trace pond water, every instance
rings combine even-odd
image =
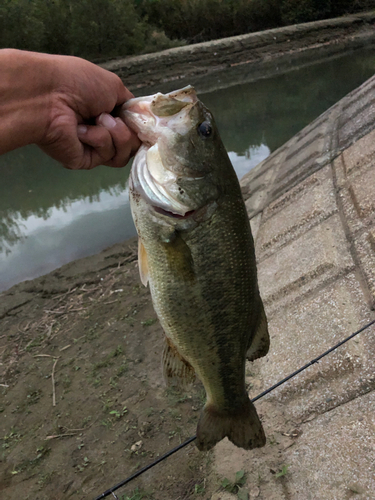
[[[94,254],[109,246],[136,235],[129,208],[127,181],[130,167],[119,170],[102,167],[86,172],[65,170],[34,146],[28,146],[0,157],[0,290],[4,290],[18,282],[40,276],[72,260]],[[375,49],[363,49],[342,56],[298,69],[273,77],[200,94],[201,99],[214,114],[223,140],[238,176],[241,177],[342,97],[372,76],[375,71]],[[220,73],[206,77],[212,79],[212,87],[220,87]]]

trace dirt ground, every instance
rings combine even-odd
[[[152,307],[149,292],[139,281],[135,240],[125,244],[116,246],[98,255],[71,263],[48,275],[16,286],[0,295],[0,393],[0,497],[4,500],[84,499],[94,498],[191,436],[195,434],[196,422],[204,400],[204,390],[198,383],[188,395],[164,388],[161,372],[162,332]],[[198,452],[194,445],[190,445],[118,492],[120,499],[189,499],[203,492],[202,498],[211,497],[204,483],[209,472],[210,454]]]
[[[204,390],[199,381],[187,394],[166,388],[162,379],[161,360],[163,333],[153,309],[149,292],[140,282],[137,261],[137,243],[134,239],[114,246],[97,255],[72,262],[49,274],[17,285],[0,295],[0,499],[5,500],[28,500],[93,499],[195,434],[198,417],[205,399]],[[236,486],[233,481],[238,468],[234,462],[228,465],[227,472],[217,473],[211,467],[216,452],[231,456],[233,445],[226,440],[212,452],[202,453],[192,443],[115,493],[122,500],[202,500],[235,498],[222,488],[222,482],[226,476],[233,482],[227,486],[243,498],[271,499],[277,482],[283,481],[276,474],[282,470],[281,450],[293,444],[294,439],[281,432],[293,425],[265,401],[258,406],[268,437],[267,447],[246,453],[254,464],[261,462],[264,472],[261,478],[249,470]],[[254,366],[248,366],[246,379],[253,398],[264,388]],[[266,496],[259,495],[259,485]]]

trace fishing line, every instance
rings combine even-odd
[[[260,399],[288,381],[332,352],[374,324],[375,324],[375,319],[358,330],[319,356],[315,358],[300,368],[263,392],[250,401],[254,402]],[[145,472],[172,455],[192,442],[196,439],[196,435],[191,437],[181,444],[171,450],[150,464],[137,471],[135,473],[106,491],[93,500],[99,500],[112,494],[113,498],[117,498],[113,491],[115,491],[141,475]]]

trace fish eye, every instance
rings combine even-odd
[[[206,138],[210,137],[212,134],[212,128],[209,122],[208,121],[204,121],[197,127],[198,131],[198,133],[202,136],[200,137]]]

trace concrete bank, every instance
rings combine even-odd
[[[268,356],[248,366],[248,382],[253,396],[282,379],[375,318],[375,76],[332,107],[280,148],[243,178],[241,183],[255,239],[260,287],[269,321],[272,348]],[[237,470],[248,470],[247,488],[255,493],[249,498],[305,500],[375,499],[375,329],[374,325],[359,336],[266,397],[256,405],[264,420],[268,443],[264,449],[248,453],[237,449],[228,442],[220,443],[215,450],[217,474],[233,477]],[[277,479],[274,474],[282,470],[284,465],[288,471]]]
[[[247,64],[246,71],[251,73],[253,79],[272,75],[295,64],[299,64],[336,54],[371,43],[375,43],[375,11],[332,19],[301,24],[207,42],[167,50],[157,53],[125,58],[104,63],[103,67],[118,74],[130,89],[139,95],[163,84],[163,87],[171,90],[189,83],[196,85],[200,92],[205,86],[205,75],[211,72],[226,70]]]

